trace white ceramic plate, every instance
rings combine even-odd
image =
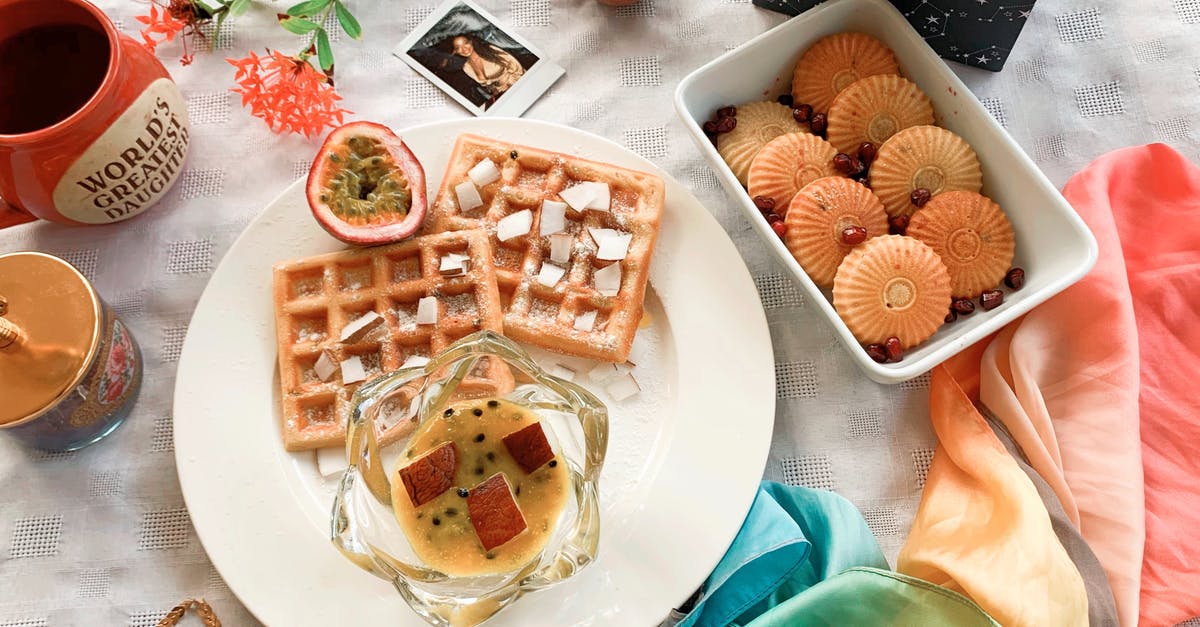
[[[830,323],[849,352],[867,376],[880,383],[896,383],[920,375],[965,348],[986,337],[1083,277],[1095,263],[1098,248],[1092,234],[1068,203],[952,71],[933,51],[895,8],[884,0],[837,0],[809,10],[692,72],[680,83],[675,96],[675,107],[699,148],[709,160],[726,189],[772,251]],[[895,52],[902,72],[932,99],[938,124],[963,137],[975,149],[983,169],[983,193],[998,202],[1010,219],[1016,237],[1015,264],[1026,269],[1026,286],[1018,292],[1006,291],[1004,304],[989,312],[978,311],[940,329],[933,337],[907,353],[899,363],[879,364],[871,360],[833,308],[829,295],[816,286],[765,222],[742,187],[699,127],[718,107],[770,98],[789,90],[795,62],[808,47],[824,36],[845,31],[863,32],[881,40]]]
[[[649,162],[608,141],[571,128],[526,120],[474,119],[418,126],[401,134],[425,165],[432,199],[456,135],[471,132],[654,172],[665,180],[667,205],[652,266],[647,307],[654,321],[634,342],[643,393],[610,407],[611,434],[607,461],[601,481],[602,529],[598,560],[579,576],[555,588],[527,596],[493,620],[496,625],[647,625],[657,623],[703,581],[737,532],[755,494],[768,454],[774,416],[773,356],[764,313],[749,273],[720,226],[687,190]],[[174,440],[180,483],[195,528],[211,559],[230,587],[258,618],[269,625],[424,625],[389,585],[347,562],[328,541],[328,520],[335,477],[321,478],[313,453],[286,453],[279,434],[278,385],[270,268],[276,261],[342,249],[311,218],[300,180],[287,189],[243,233],[217,268],[194,313],[179,365],[174,408]]]

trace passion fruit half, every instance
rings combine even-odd
[[[324,229],[339,240],[355,245],[375,245],[398,241],[412,236],[424,221],[427,209],[426,184],[423,168],[407,145],[386,126],[370,122],[352,122],[336,129],[329,134],[312,164],[307,181],[307,198],[314,217]]]

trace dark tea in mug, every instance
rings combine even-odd
[[[110,60],[109,40],[105,33],[81,24],[52,24],[32,27],[0,40],[0,114],[0,134],[14,135],[36,131],[62,121],[81,108],[97,91],[104,79]]]

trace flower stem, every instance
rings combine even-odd
[[[308,43],[297,56],[301,61],[307,61],[310,56],[309,50],[315,50],[316,42],[318,35],[323,29],[328,17],[335,7],[336,0],[332,0],[321,13],[318,19],[312,20],[321,26],[312,32]]]

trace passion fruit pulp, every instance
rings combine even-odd
[[[325,230],[338,239],[352,244],[371,245],[397,241],[411,236],[422,224],[427,209],[424,170],[407,145],[387,127],[372,122],[352,122],[335,130],[327,137],[311,167],[307,183],[308,201],[314,217]]]

